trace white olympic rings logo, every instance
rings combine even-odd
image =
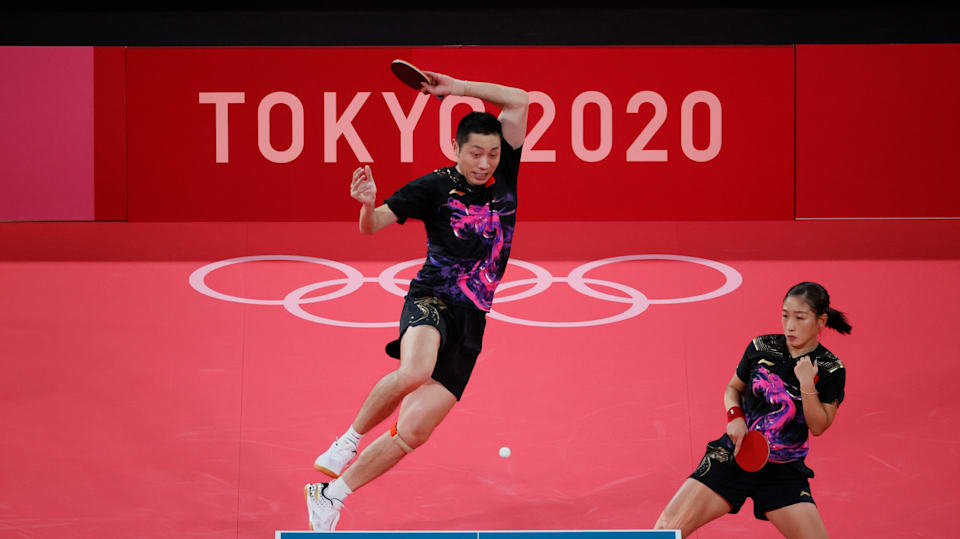
[[[509,295],[495,296],[494,304],[520,300],[539,294],[555,283],[564,282],[581,294],[598,299],[630,305],[623,312],[609,317],[591,320],[566,322],[552,322],[523,319],[503,314],[491,309],[487,315],[495,319],[516,324],[541,327],[584,327],[615,323],[638,316],[652,304],[674,304],[704,301],[730,293],[742,284],[742,277],[737,270],[719,262],[691,256],[664,254],[645,254],[613,257],[586,263],[575,268],[565,277],[553,277],[545,268],[529,262],[513,259],[508,264],[521,267],[533,273],[535,277],[499,283],[498,292],[525,285],[533,285],[529,289]],[[256,255],[232,258],[208,264],[194,271],[189,278],[190,285],[200,293],[221,300],[254,305],[281,305],[291,314],[308,321],[335,326],[361,328],[375,328],[398,327],[398,321],[380,322],[350,322],[317,316],[304,310],[302,305],[332,300],[345,296],[357,290],[365,283],[378,283],[385,290],[402,298],[408,293],[398,284],[409,284],[410,280],[395,277],[401,270],[424,263],[424,259],[415,259],[395,264],[382,271],[378,277],[365,277],[354,267],[332,260],[313,257],[290,255]],[[634,288],[612,281],[584,277],[588,271],[612,263],[642,260],[667,260],[688,262],[705,266],[720,272],[725,278],[723,285],[708,293],[678,298],[650,299]],[[322,265],[341,271],[346,277],[308,284],[290,292],[282,299],[258,299],[233,296],[213,290],[205,282],[206,275],[218,269],[231,265],[250,261],[299,261]],[[611,295],[594,289],[589,285],[600,285],[624,292],[628,297]],[[314,297],[304,298],[308,293],[342,284],[339,289]]]

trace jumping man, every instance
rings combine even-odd
[[[414,218],[424,222],[428,243],[426,261],[411,284],[401,314],[398,339],[386,345],[387,353],[400,360],[399,367],[376,382],[349,429],[316,459],[313,467],[336,479],[330,483],[312,483],[304,486],[311,530],[334,530],[347,496],[384,473],[425,442],[462,395],[481,349],[486,313],[491,308],[494,292],[506,267],[511,248],[517,208],[517,179],[528,114],[528,97],[525,91],[495,84],[460,80],[428,70],[421,91],[440,97],[451,95],[477,97],[502,109],[499,118],[487,113],[469,113],[459,124],[452,145],[458,159],[455,166],[444,167],[408,183],[375,208],[377,191],[370,165],[354,170],[350,195],[361,203],[359,226],[361,233],[372,234],[391,224]],[[399,405],[399,421],[361,452],[355,464],[343,470],[356,455],[360,438],[392,414]]]

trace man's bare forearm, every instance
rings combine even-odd
[[[373,234],[392,223],[397,222],[398,218],[386,204],[374,208],[373,204],[362,204],[359,219],[359,228],[361,233],[366,234]]]
[[[528,106],[529,100],[527,92],[521,89],[515,88],[493,83],[470,81],[457,81],[454,86],[454,94],[478,98],[497,106],[502,109],[517,108],[524,108]]]

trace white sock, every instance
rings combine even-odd
[[[342,505],[348,495],[353,492],[341,477],[329,484],[326,488],[323,493],[327,497],[335,502],[339,502]]]
[[[352,424],[349,429],[342,435],[340,439],[350,444],[355,448],[357,447],[363,435],[356,432]]]

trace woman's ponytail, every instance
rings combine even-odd
[[[846,335],[851,333],[852,327],[849,323],[844,313],[828,306],[827,313],[827,317],[826,326],[838,332],[838,333]]]

